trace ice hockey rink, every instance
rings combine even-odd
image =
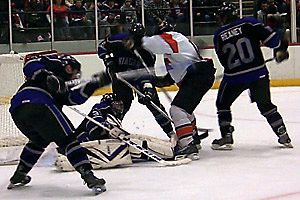
[[[213,151],[210,147],[212,140],[220,137],[216,115],[215,101],[217,90],[210,90],[195,111],[198,127],[214,129],[207,138],[202,141],[202,149],[200,153],[200,159],[186,165],[171,167],[160,167],[154,162],[137,163],[129,166],[95,171],[96,176],[105,178],[107,182],[107,192],[95,197],[84,185],[79,175],[75,172],[60,173],[56,171],[54,166],[49,164],[53,163],[54,157],[50,156],[46,159],[40,161],[30,173],[32,180],[28,186],[12,190],[6,189],[10,176],[14,173],[15,166],[0,166],[0,199],[28,199],[32,200],[43,199],[90,199],[113,200],[300,200],[300,194],[300,110],[299,106],[300,94],[300,87],[272,87],[272,98],[285,122],[294,147],[293,149],[283,149],[277,142],[277,138],[265,120],[260,114],[255,104],[251,104],[247,92],[242,94],[232,107],[235,145],[233,151]],[[123,123],[123,127],[130,132],[145,134],[167,139],[154,120],[149,111],[135,100]],[[64,110],[76,126],[81,121],[82,117],[66,107]],[[93,97],[85,104],[76,108],[87,112],[95,102],[99,101],[99,97]],[[163,93],[159,93],[163,105],[168,109],[170,104]],[[168,92],[173,96],[175,92]]]

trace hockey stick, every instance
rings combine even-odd
[[[140,96],[143,97],[145,97],[145,95],[132,85],[121,76],[118,74],[116,74],[117,78],[131,88]],[[152,101],[150,101],[151,105],[166,118],[172,123],[174,124],[173,120],[163,111]],[[205,132],[201,135],[198,135],[204,138],[208,136],[208,132],[214,131],[212,130],[214,129],[198,128],[197,129],[198,131]]]
[[[136,49],[134,49],[134,53],[140,60],[142,64],[147,71],[150,75],[155,75],[155,73],[152,73],[155,71],[151,71],[147,65],[144,61],[140,54],[139,53]],[[160,88],[161,90],[169,101],[172,102],[172,98],[166,90],[162,87]]]
[[[110,79],[108,82],[107,78],[106,73],[103,71],[96,74],[91,78],[87,79],[76,79],[68,81],[65,82],[66,86],[70,88],[73,90],[89,82],[101,82],[100,85],[102,87],[107,85],[112,82],[111,81]]]
[[[136,88],[123,78],[117,74],[117,78],[124,83],[129,87],[135,91],[139,96],[144,97],[146,96]],[[151,105],[166,118],[173,123],[172,119],[163,111],[152,101],[150,100]]]
[[[129,139],[126,139],[119,136],[118,139],[139,151],[150,158],[159,163],[160,165],[165,166],[175,166],[179,165],[186,164],[192,161],[191,159],[187,158],[182,159],[178,160],[171,161],[167,161],[163,159],[157,155],[152,153],[146,149],[134,142]],[[86,114],[77,109],[73,107],[67,107],[82,116],[84,117],[98,126],[108,131],[110,131],[112,130],[108,128],[103,125]],[[126,134],[131,134],[119,127],[115,126],[115,127]]]

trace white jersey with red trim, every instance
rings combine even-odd
[[[184,77],[187,72],[187,68],[193,63],[201,61],[199,55],[196,45],[192,43],[189,39],[180,33],[171,31],[172,32],[166,32],[162,34],[149,37],[143,37],[142,42],[144,48],[155,54],[163,54],[165,59],[165,63],[167,70],[176,83],[180,82]]]

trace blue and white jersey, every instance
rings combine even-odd
[[[244,17],[246,18],[239,19],[229,24],[224,25],[217,30],[214,35],[214,44],[216,53],[220,62],[224,68],[224,80],[231,79],[229,80],[238,83],[255,81],[256,80],[263,76],[267,76],[268,72],[261,49],[261,44],[271,48],[276,48],[280,46],[280,36],[269,27],[264,25],[254,17]]]
[[[61,85],[64,85],[66,81],[62,75],[67,73],[62,73],[64,69],[59,59],[52,59],[39,58],[28,61],[25,65],[23,71],[25,76],[27,80],[19,89],[12,99],[11,102],[10,112],[12,112],[18,107],[25,103],[42,104],[50,106],[55,105],[61,110],[64,105],[75,105],[84,103],[92,94],[98,87],[97,85],[87,84],[82,87],[72,90],[67,90],[64,94],[54,93],[50,92],[47,86],[47,78],[50,74],[54,74],[58,79]]]
[[[106,131],[101,127],[89,120],[85,118],[78,127],[75,132],[79,141],[82,142],[93,140],[106,139],[110,138],[109,137],[108,131]],[[98,103],[94,105],[88,115],[88,116],[92,118],[96,121],[104,125],[105,126],[106,119],[108,114],[113,115],[113,113],[110,105],[106,103],[102,102],[103,103]]]

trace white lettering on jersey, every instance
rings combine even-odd
[[[225,32],[220,35],[222,39],[222,41],[224,41],[232,37],[239,35],[243,34],[242,33],[241,27],[236,27],[238,28],[231,29]]]

